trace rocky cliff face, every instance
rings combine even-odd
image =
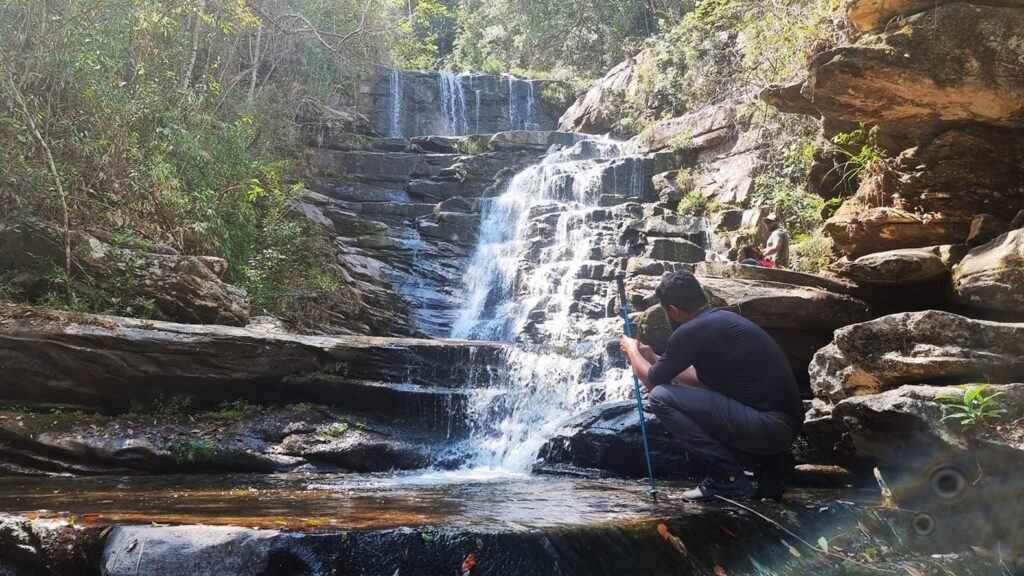
[[[498,76],[483,74],[439,72],[410,72],[383,67],[378,70],[377,79],[368,95],[376,132],[381,135],[396,138],[435,135],[491,134],[497,132],[515,130],[553,130],[556,126],[558,116],[562,111],[546,97],[545,90],[551,83],[547,81],[522,79],[508,75]]]
[[[842,264],[838,272],[856,274],[866,263],[856,259],[880,252],[924,248],[940,251],[939,245],[982,245],[960,269],[950,299],[984,310],[1017,311],[1016,305],[1001,293],[1024,291],[1019,279],[1020,246],[1013,239],[1022,221],[1014,216],[1024,207],[1024,156],[1019,145],[1024,135],[1024,74],[1020,72],[1024,22],[1024,6],[1017,2],[971,3],[878,2],[865,0],[849,3],[849,18],[862,33],[855,43],[822,52],[810,63],[806,80],[791,87],[768,87],[761,97],[783,110],[821,116],[826,137],[863,123],[870,130],[872,142],[888,156],[869,165],[859,189],[826,224],[825,232],[854,264]],[[965,249],[958,249],[946,268],[956,266]],[[903,276],[904,284],[920,283],[921,275]],[[874,256],[873,260],[901,258]],[[993,297],[979,296],[989,290]]]
[[[1009,477],[1021,466],[1019,383],[1024,380],[1018,348],[1024,276],[1021,241],[1024,201],[1024,165],[1019,144],[1024,136],[1024,76],[1021,72],[1024,8],[1020,2],[933,2],[856,0],[847,4],[849,18],[861,33],[854,43],[825,51],[811,60],[806,79],[790,86],[769,86],[760,97],[784,111],[819,116],[826,137],[861,126],[870,132],[870,142],[885,154],[865,167],[859,187],[823,228],[844,256],[831,270],[899,310],[915,309],[913,299],[928,301],[927,307],[960,311],[963,316],[935,310],[895,314],[837,329],[831,343],[817,351],[810,366],[810,381],[815,397],[805,430],[811,444],[833,461],[864,470],[878,465],[892,481],[898,503],[931,513],[953,507],[983,509],[985,499],[1016,492]],[[956,415],[967,389],[950,385],[983,386],[1003,411],[989,421],[966,421]],[[1013,522],[994,513],[990,526],[974,530],[1014,530]]]

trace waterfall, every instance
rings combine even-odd
[[[538,130],[538,124],[535,119],[535,88],[533,80],[525,80],[528,85],[527,98],[527,107],[525,121],[525,130]]]
[[[448,72],[440,72],[438,76],[440,99],[444,122],[444,135],[461,135],[469,133],[469,129],[466,112],[465,94],[462,85],[463,74],[456,74]]]
[[[540,124],[536,118],[536,110],[535,87],[533,80],[525,80],[517,78],[511,75],[507,75],[509,108],[508,106],[509,130],[540,130]],[[525,100],[525,112],[519,105],[520,100]]]
[[[625,398],[630,384],[625,370],[603,370],[604,340],[620,330],[618,319],[585,320],[588,326],[601,326],[599,336],[584,337],[578,325],[584,320],[577,312],[576,279],[609,243],[593,219],[602,210],[601,199],[624,169],[629,171],[629,187],[643,179],[643,164],[633,144],[586,138],[567,150],[550,154],[539,163],[516,174],[502,195],[485,201],[481,219],[480,238],[466,275],[468,295],[453,327],[452,337],[510,341],[533,340],[559,352],[517,350],[509,354],[509,375],[502,388],[479,391],[472,399],[473,427],[470,465],[527,472],[541,444],[568,418],[602,400]],[[639,197],[641,187],[632,191]]]
[[[403,76],[402,72],[395,68],[389,68],[389,75],[390,109],[389,136],[393,138],[400,138],[404,136],[401,119],[402,113],[402,99],[404,98],[403,83]]]

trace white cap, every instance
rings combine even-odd
[[[774,212],[768,214],[765,218],[765,220],[770,221],[776,221],[780,218],[778,218],[778,214]]]

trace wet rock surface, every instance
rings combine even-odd
[[[453,389],[467,384],[479,369],[482,383],[486,381],[488,365],[500,365],[500,344],[351,336],[329,337],[301,336],[222,326],[199,326],[101,316],[73,315],[9,308],[0,322],[0,354],[11,383],[0,390],[0,397],[10,403],[37,406],[83,407],[112,411],[127,411],[131,399],[143,402],[180,395],[190,396],[197,406],[211,406],[241,398],[253,402],[318,402],[332,405],[370,407],[380,401],[385,408],[413,408],[418,401],[429,403],[447,400]]]
[[[468,523],[457,516],[418,518],[413,504],[416,493],[443,509],[446,494],[475,494],[472,490],[400,490],[393,494],[407,503],[406,516],[378,516],[370,525],[356,527],[349,519],[333,525],[322,512],[305,520],[284,516],[283,526],[247,527],[245,517],[234,517],[242,526],[155,525],[110,522],[105,515],[70,526],[68,513],[52,519],[5,516],[0,520],[0,549],[17,553],[3,556],[20,574],[327,574],[358,572],[359,574],[392,576],[395,573],[448,573],[466,568],[476,575],[589,573],[646,575],[707,572],[743,573],[770,570],[779,574],[846,574],[841,557],[825,557],[809,544],[822,536],[851,558],[873,549],[871,564],[878,569],[903,569],[907,564],[923,572],[945,567],[959,574],[990,574],[999,560],[988,560],[960,545],[957,549],[967,551],[932,558],[910,556],[909,549],[928,545],[929,539],[914,535],[910,514],[875,507],[871,503],[837,503],[826,500],[835,492],[801,492],[790,504],[748,503],[748,508],[779,524],[777,526],[749,511],[726,504],[703,506],[683,503],[676,494],[680,486],[667,484],[656,505],[637,484],[565,479],[534,481],[533,491],[520,492],[506,484],[474,485],[476,496],[466,498]],[[487,495],[520,495],[538,515],[531,519],[510,511],[504,523],[492,517],[473,519],[472,511],[488,501]],[[574,520],[560,520],[552,513],[562,507],[575,511]],[[277,497],[275,490],[260,486],[264,502]],[[316,495],[316,502],[326,502],[327,493]],[[110,523],[118,526],[99,536]],[[248,511],[266,509],[266,503]],[[155,514],[174,523],[173,517]],[[595,512],[605,517],[594,522]],[[189,490],[180,493],[187,501]]]
[[[601,404],[581,414],[566,424],[561,431],[541,448],[535,472],[562,472],[623,475],[634,477],[646,477],[647,469],[642,450],[637,450],[642,444],[636,401],[625,401],[613,403]],[[653,415],[647,414],[645,420],[652,460],[657,465],[657,475],[662,478],[677,478],[698,477],[703,471],[701,464],[690,461],[686,451],[668,432]]]
[[[555,82],[484,74],[437,72],[414,72],[381,67],[369,96],[376,131],[380,134],[396,138],[436,135],[485,134],[511,130],[554,130],[560,110],[556,110],[558,103],[551,103],[545,96],[545,89]]]
[[[433,446],[444,441],[446,429],[432,431],[425,423],[409,419],[402,425],[356,418],[316,405],[294,405],[281,408],[266,408],[235,401],[213,411],[190,411],[186,400],[179,397],[156,406],[156,412],[131,412],[118,416],[89,413],[43,413],[0,411],[0,470],[6,475],[37,476],[67,475],[160,474],[208,472],[235,473],[268,473],[296,471],[377,472],[425,468],[435,462]],[[456,414],[436,414],[438,421],[454,418]]]

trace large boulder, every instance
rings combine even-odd
[[[734,136],[737,125],[737,114],[740,102],[727,102],[722,104],[706,107],[682,116],[658,121],[644,131],[640,136],[641,140],[651,151],[667,147],[701,149],[713,148]]]
[[[124,305],[140,301],[152,302],[151,314],[157,318],[185,323],[245,326],[249,318],[249,305],[245,290],[222,281],[228,270],[228,262],[218,257],[181,255],[169,249],[164,253],[149,252],[139,248],[116,247],[84,232],[71,232],[70,245],[74,257],[71,272],[73,281],[79,284],[83,291],[101,290],[107,298]],[[6,269],[15,275],[13,284],[20,285],[27,297],[32,297],[31,292],[49,287],[45,278],[40,278],[49,264],[64,261],[62,242],[56,230],[42,228],[0,234],[0,269]]]
[[[499,344],[352,336],[318,337],[274,333],[223,326],[201,326],[103,316],[69,315],[6,307],[0,317],[0,359],[10,383],[0,388],[0,400],[25,406],[70,406],[118,412],[128,409],[132,400],[144,403],[179,395],[189,396],[195,406],[211,406],[241,398],[251,402],[288,403],[308,401],[378,412],[394,408],[393,418],[433,414],[450,400],[454,390],[473,380],[487,379],[486,364],[501,365]]]
[[[950,266],[963,256],[966,246],[945,246],[896,250],[876,253],[863,256],[851,262],[845,262],[834,266],[836,273],[863,286],[894,286],[911,285],[935,281],[948,277]]]
[[[538,454],[537,471],[577,472],[596,471],[637,477],[646,475],[647,469],[643,455],[636,401],[623,401],[598,405],[567,422],[555,437],[547,441]],[[700,473],[699,464],[691,463],[685,450],[668,432],[653,415],[644,413],[652,461],[659,477],[677,477]]]
[[[744,316],[764,328],[789,329],[815,333],[829,333],[837,328],[869,320],[877,316],[870,305],[856,297],[816,287],[794,285],[771,281],[716,277],[701,277],[700,281],[711,305],[731,310]],[[642,310],[657,304],[653,294],[660,279],[655,276],[636,276],[626,280],[634,309]]]
[[[1002,235],[988,243],[971,250],[954,269],[954,286],[959,299],[974,306],[1001,311],[1024,314],[1024,229],[1017,229]]]
[[[973,451],[980,457],[989,458],[995,453],[1012,460],[998,463],[1000,469],[1024,466],[1024,448],[1016,445],[1021,431],[1008,424],[1024,417],[1024,384],[987,385],[982,394],[987,395],[1000,394],[994,402],[1006,412],[990,423],[998,427],[993,429],[980,422],[976,430],[967,429],[953,420],[941,421],[944,416],[952,414],[951,401],[941,397],[963,393],[957,388],[920,384],[908,384],[879,393],[848,398],[838,403],[824,417],[812,411],[804,431],[824,453],[840,463],[858,465],[879,465],[891,468],[903,468],[929,471],[945,460],[955,459],[955,454]],[[970,432],[981,432],[976,437]]]
[[[620,119],[620,109],[627,98],[636,97],[640,94],[641,69],[653,58],[653,54],[645,50],[615,66],[574,102],[559,120],[559,130],[597,134],[608,132],[615,128]]]
[[[976,320],[950,313],[931,310],[894,314],[836,330],[833,342],[816,354],[810,367],[811,386],[823,410],[849,397],[880,393],[908,383],[925,383],[1012,382],[1024,380],[1024,323],[1004,323]]]
[[[856,45],[839,47],[819,54],[811,64],[808,79],[802,91],[820,113],[831,118],[882,125],[912,134],[932,130],[942,124],[975,122],[1000,127],[1024,127],[1024,77],[1020,73],[1019,31],[1024,27],[1024,11],[1018,7],[1001,7],[957,2],[938,6],[931,10],[906,18],[901,27],[863,37]]]
[[[949,243],[962,243],[970,232],[971,216],[948,216],[939,213],[921,214],[890,207],[875,207],[864,209],[851,201],[841,207],[837,213],[826,221],[823,232],[833,240],[837,249],[855,259],[867,254],[907,248],[917,248]]]

